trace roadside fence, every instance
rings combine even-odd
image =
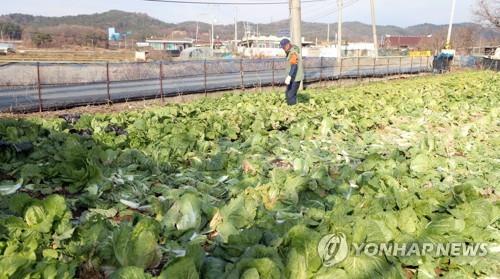
[[[0,112],[22,112],[52,110],[92,104],[109,104],[126,101],[157,98],[163,101],[168,97],[197,93],[208,94],[215,91],[251,88],[265,86],[283,86],[286,63],[285,59],[233,59],[227,60],[179,61],[134,63],[113,63],[109,62],[79,63],[49,62],[13,62],[0,64]],[[305,83],[364,78],[378,78],[392,75],[413,74],[432,71],[432,57],[350,57],[343,58],[338,62],[336,58],[304,58]]]
[[[479,56],[466,55],[462,56],[456,56],[453,61],[453,65],[454,67],[475,69],[484,70],[500,71],[500,60]]]

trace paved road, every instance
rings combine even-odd
[[[107,83],[94,83],[92,84],[46,86],[42,88],[42,100],[44,108],[49,108],[92,103],[102,103],[107,101]],[[160,83],[158,79],[152,80],[124,81],[112,82],[110,86],[111,99],[115,101],[159,97],[160,91]],[[38,92],[36,87],[8,88],[0,87],[0,111],[23,110],[36,110],[38,106]],[[164,94],[171,96],[205,91],[204,76],[188,77],[170,78],[163,81]],[[207,77],[207,90],[212,91],[237,88],[241,88],[241,78],[240,73],[229,73],[225,74]],[[253,87],[261,85],[271,85],[273,81],[272,71],[261,71],[257,72],[246,73],[243,78],[245,87]],[[306,80],[313,81],[320,79],[320,68],[311,68],[306,70]],[[375,75],[399,74],[399,67],[385,68],[376,70]],[[331,69],[323,69],[321,74],[323,78],[338,78],[338,74]],[[424,67],[418,67],[406,68],[402,67],[401,72],[406,73],[416,73],[427,69]],[[342,72],[342,77],[357,77],[358,69],[346,70]],[[373,69],[359,70],[360,76],[369,76],[374,74]],[[283,72],[275,71],[275,83],[281,82],[283,78]]]

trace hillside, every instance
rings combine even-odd
[[[195,37],[197,23],[193,21],[188,21],[175,24],[161,21],[142,13],[133,13],[115,10],[106,12],[86,15],[55,17],[34,16],[23,14],[0,15],[0,22],[7,22],[19,25],[26,31],[33,32],[38,31],[50,33],[58,29],[92,28],[105,33],[108,27],[116,27],[119,32],[131,32],[130,38],[140,40],[151,36],[175,38]],[[379,37],[386,34],[397,35],[420,35],[437,34],[446,32],[447,25],[438,25],[426,23],[405,28],[390,25],[378,26]],[[371,40],[371,25],[358,22],[345,22],[343,26],[345,31],[344,38],[351,41],[366,41]],[[327,24],[323,23],[303,22],[303,35],[309,40],[326,40],[327,32]],[[492,29],[486,29],[474,23],[455,24],[455,30],[466,29],[473,29],[475,36],[481,34],[481,39],[488,41],[500,38],[500,33]],[[266,24],[258,24],[259,33],[266,35],[277,33],[281,30],[288,29],[289,25],[287,19]],[[215,29],[218,36],[222,39],[234,39],[234,25],[217,25]],[[199,23],[199,38],[208,38],[210,25],[206,23]],[[335,39],[336,24],[331,24],[331,40]],[[243,34],[244,22],[238,22],[239,36]],[[257,25],[249,23],[250,29],[257,31]]]
[[[377,30],[379,37],[387,34],[392,35],[403,35],[414,36],[427,35],[431,34],[440,38],[444,37],[447,31],[448,26],[431,24],[426,23],[405,28],[391,25],[381,25],[377,26]],[[496,41],[498,43],[500,40],[500,32],[494,30],[489,28],[484,28],[477,24],[471,23],[460,23],[454,25],[454,32],[452,38],[459,46],[464,38],[464,34],[471,33],[475,42],[480,39],[484,42]],[[344,22],[343,27],[344,32],[343,37],[346,40],[355,42],[372,40],[372,29],[371,25],[358,22]],[[327,37],[327,24],[323,23],[303,22],[302,26],[303,30],[303,36],[308,40],[314,41],[317,37],[319,41],[325,41]],[[283,30],[287,30],[289,25],[288,20],[283,20],[267,24],[258,24],[259,33],[265,35],[274,35]],[[180,22],[170,29],[169,36],[175,29],[179,35],[187,37],[194,37],[196,30],[196,22]],[[230,39],[234,38],[234,25],[219,25],[215,27],[217,35],[224,39]],[[337,23],[330,24],[330,41],[335,40],[335,33],[337,29]],[[207,34],[211,27],[209,24],[199,23],[200,32]],[[238,27],[240,39],[244,31],[244,23],[239,21]],[[255,32],[257,29],[257,24],[249,24],[251,30]]]
[[[108,12],[85,15],[54,17],[35,16],[23,14],[10,14],[0,16],[0,21],[16,23],[20,25],[24,28],[34,29],[39,28],[54,27],[62,25],[71,26],[81,26],[97,28],[105,31],[109,27],[114,27],[123,32],[131,32],[133,37],[138,39],[149,35],[153,35],[167,33],[169,29],[175,27],[175,24],[169,24],[142,13],[132,13],[114,10]]]

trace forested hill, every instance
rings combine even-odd
[[[178,23],[167,23],[143,13],[134,13],[114,10],[108,12],[85,15],[54,17],[37,16],[22,14],[10,14],[0,16],[0,28],[9,24],[9,29],[5,29],[3,33],[8,35],[8,30],[12,29],[12,25],[17,25],[24,33],[43,32],[60,32],[74,30],[79,30],[81,34],[92,32],[104,35],[108,27],[115,27],[119,33],[129,33],[131,38],[140,40],[151,36],[176,38],[195,37],[197,22],[189,21]],[[378,26],[379,35],[389,34],[394,35],[425,35],[442,33],[446,32],[447,25],[422,24],[404,28],[396,26]],[[366,41],[371,39],[371,25],[359,22],[345,22],[343,26],[345,32],[343,37],[351,41]],[[321,23],[303,22],[303,35],[309,40],[326,40],[327,32],[327,24]],[[462,23],[455,26],[456,30],[465,29],[480,30],[482,39],[489,40],[500,37],[500,33],[492,29],[485,29],[476,24],[470,23]],[[265,24],[259,24],[259,32],[264,35],[275,34],[282,30],[288,29],[288,20],[283,20]],[[230,39],[234,37],[234,25],[217,25],[215,29],[218,36],[222,39]],[[206,23],[199,23],[200,36],[207,36],[211,26]],[[332,41],[335,35],[336,24],[330,26]],[[238,25],[241,35],[244,28],[244,23],[239,21]],[[256,24],[249,23],[250,28],[256,31]]]

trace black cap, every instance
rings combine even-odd
[[[290,40],[286,38],[282,39],[280,42],[280,46],[281,48],[285,48],[286,45],[290,43]]]

